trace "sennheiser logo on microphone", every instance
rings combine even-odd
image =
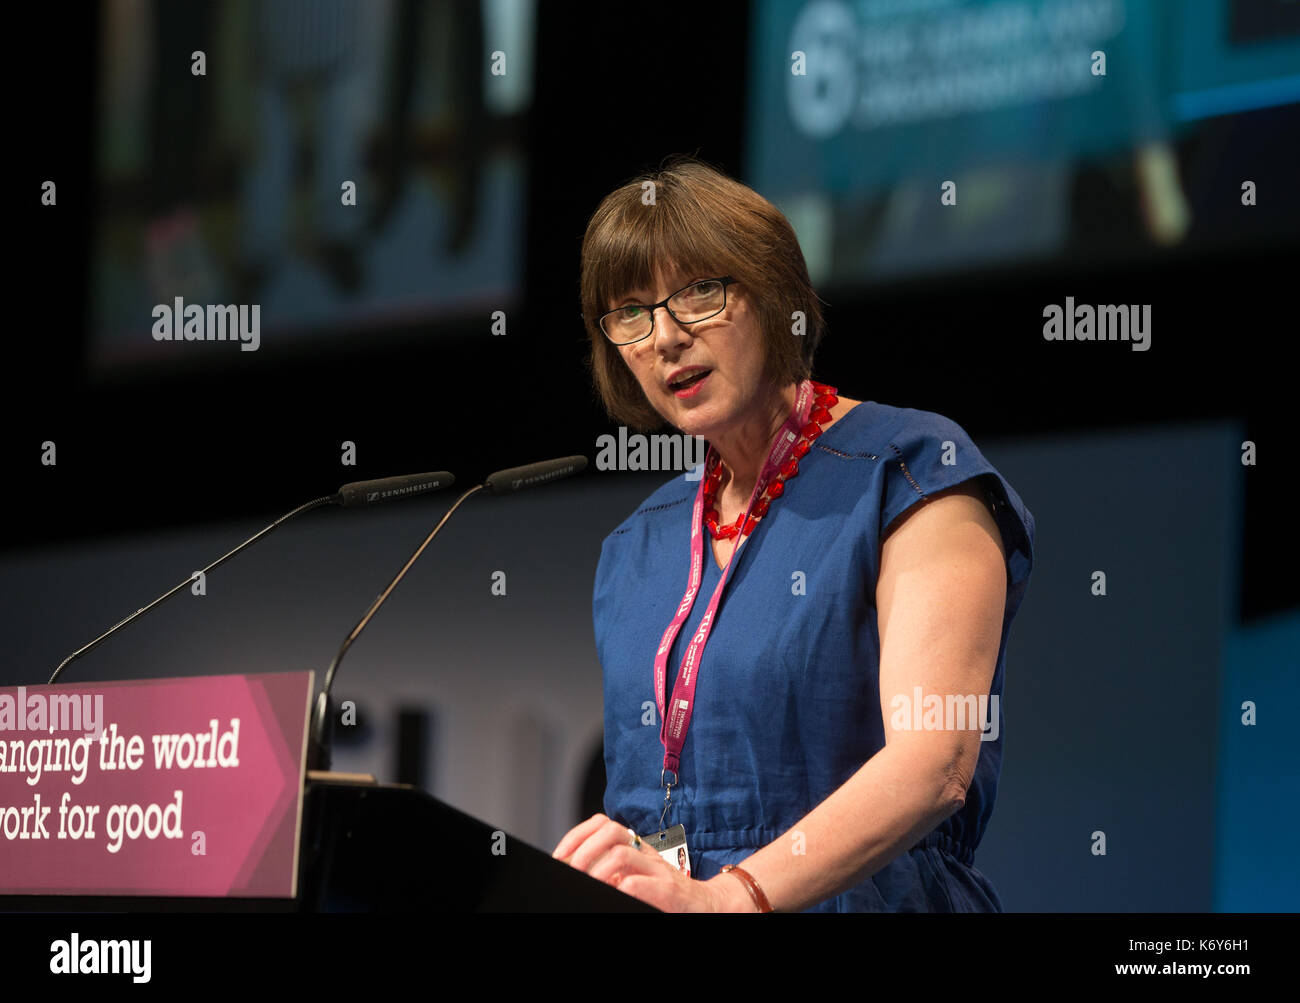
[[[517,490],[523,486],[529,486],[569,475],[578,469],[574,464],[545,473],[527,478],[516,479],[512,481],[512,490]]]
[[[372,502],[435,489],[440,486],[440,482],[435,480],[428,482],[380,491],[372,491],[367,494],[366,502]]]

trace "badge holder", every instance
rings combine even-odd
[[[643,841],[659,854],[667,863],[683,872],[687,877],[692,873],[684,825],[678,824],[668,829],[663,829],[670,804],[671,790],[679,781],[673,772],[673,781],[666,784],[665,800],[660,820],[660,831],[652,836],[645,837]],[[665,774],[673,771],[663,770],[661,774],[661,783],[664,783]]]

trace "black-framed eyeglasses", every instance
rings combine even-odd
[[[620,346],[636,343],[650,336],[654,330],[654,312],[663,306],[679,324],[692,324],[720,314],[726,308],[726,288],[738,280],[728,276],[695,281],[653,305],[630,304],[607,312],[599,317],[599,325],[602,331],[613,344]]]

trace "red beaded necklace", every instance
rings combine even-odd
[[[836,388],[812,381],[811,385],[816,395],[808,422],[800,430],[800,437],[793,448],[791,456],[766,486],[746,522],[744,512],[732,523],[726,526],[718,526],[719,515],[715,503],[722,476],[721,465],[715,456],[704,487],[705,524],[711,536],[717,540],[749,535],[767,512],[772,500],[781,496],[784,491],[784,482],[798,475],[799,459],[808,453],[812,443],[823,433],[823,426],[831,420],[830,410],[838,401]]]

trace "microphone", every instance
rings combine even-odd
[[[205,575],[285,522],[303,513],[328,504],[336,504],[345,507],[360,507],[431,492],[454,483],[454,476],[444,470],[434,473],[407,475],[345,484],[335,494],[315,499],[290,511],[203,569],[198,573]],[[91,651],[114,633],[159,605],[193,582],[192,576],[125,618],[95,639],[65,658],[52,673],[48,683],[54,684],[68,664]]]
[[[339,664],[350,647],[412,566],[462,503],[475,493],[481,491],[496,495],[512,493],[554,481],[581,472],[588,464],[586,456],[576,455],[542,461],[493,473],[482,483],[464,492],[449,509],[388,585],[379,595],[344,640],[327,671],[323,688],[317,699],[312,722],[308,754],[308,770],[330,770],[333,732],[333,712],[330,693]]]
[[[454,476],[445,471],[407,475],[349,483],[342,486],[337,494],[343,508],[361,507],[435,491],[454,483]]]
[[[505,494],[542,484],[576,474],[586,468],[588,460],[583,456],[571,456],[542,461],[518,467],[502,470],[492,474],[485,481],[483,487],[489,494]]]

